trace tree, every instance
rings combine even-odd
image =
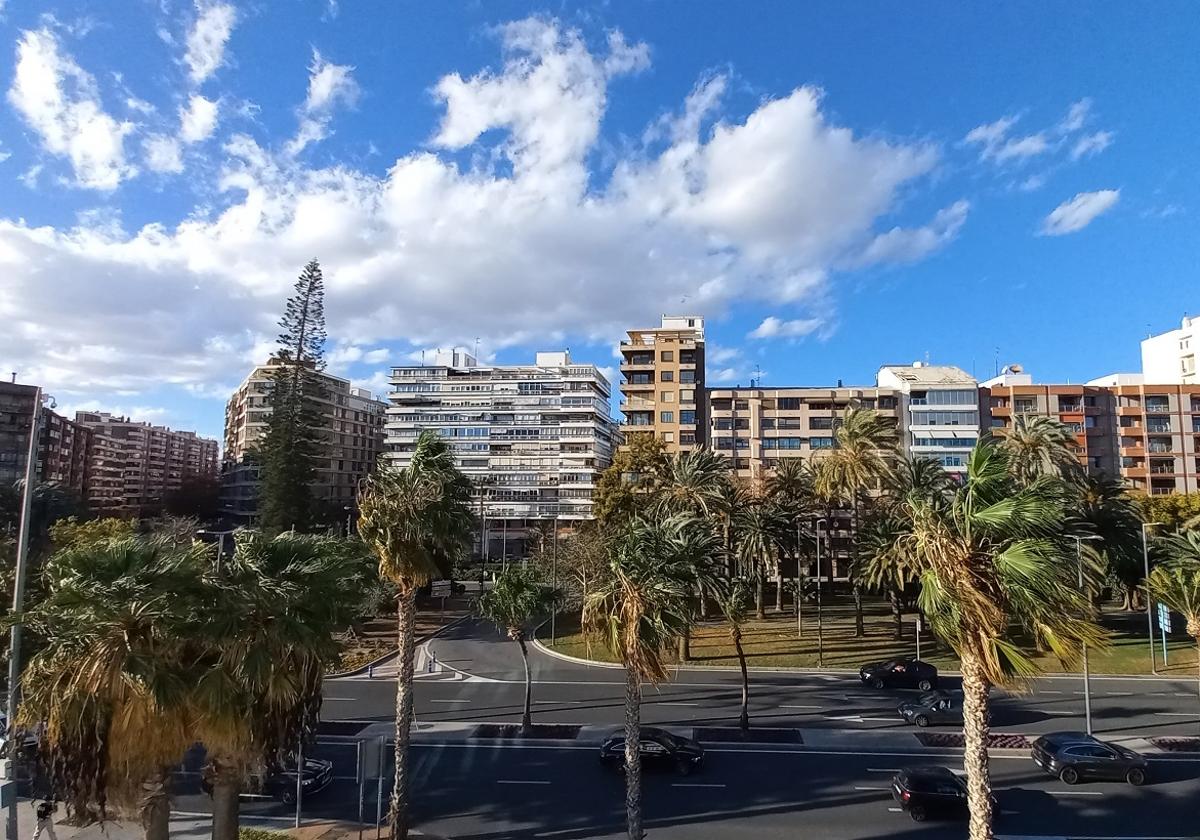
[[[1186,622],[1186,631],[1197,643],[1198,690],[1200,690],[1200,532],[1191,531],[1162,538],[1156,547],[1168,558],[1168,562],[1157,566],[1151,572],[1146,585],[1150,594],[1183,616]]]
[[[739,718],[739,727],[744,732],[749,731],[749,684],[747,664],[742,642],[742,627],[749,598],[749,594],[743,581],[735,581],[727,590],[723,597],[718,599],[722,613],[725,618],[738,659],[742,682],[741,703]]]
[[[310,526],[313,514],[312,484],[315,478],[320,444],[318,429],[322,421],[315,401],[321,386],[313,373],[324,368],[323,351],[326,336],[323,304],[324,294],[322,273],[318,261],[312,260],[305,267],[298,279],[280,322],[279,346],[273,361],[277,363],[270,390],[270,412],[265,433],[257,448],[261,460],[260,517],[262,527],[276,532],[293,528],[304,530]]]
[[[521,727],[522,734],[527,734],[531,728],[531,675],[528,660],[526,626],[556,606],[560,599],[560,593],[545,585],[534,568],[514,565],[502,571],[492,588],[481,595],[476,606],[480,615],[507,631],[507,636],[518,644],[523,660],[525,679],[525,691]]]
[[[649,520],[637,515],[615,531],[608,544],[611,575],[588,598],[581,617],[586,634],[602,641],[623,663],[626,675],[625,720],[626,813],[629,840],[642,839],[640,740],[640,707],[642,682],[657,684],[669,676],[662,652],[688,628],[691,620],[691,595],[695,584],[693,562],[701,548],[698,544],[711,539],[711,533],[687,516]]]
[[[1004,436],[1002,445],[1009,455],[1009,464],[1014,476],[1019,482],[1028,483],[1042,476],[1056,476],[1068,480],[1076,480],[1083,474],[1077,454],[1079,448],[1073,433],[1058,419],[1044,415],[1026,414],[1014,415],[1013,428]]]
[[[220,498],[221,482],[214,476],[196,474],[183,477],[179,487],[167,493],[164,502],[164,512],[172,516],[195,518],[205,523],[214,520],[221,514]]]
[[[603,471],[597,481],[593,499],[593,512],[600,525],[621,524],[646,509],[653,502],[653,495],[662,484],[668,461],[664,443],[651,435],[634,434],[629,437],[624,448],[617,452],[611,465]]]
[[[190,545],[196,538],[197,533],[200,529],[200,522],[193,517],[166,515],[148,521],[146,525],[149,534],[166,540],[174,544],[183,546]]]
[[[165,840],[168,834],[170,774],[194,739],[191,691],[195,680],[192,658],[185,652],[202,599],[203,547],[180,547],[165,541],[130,536],[102,541],[81,542],[56,554],[46,565],[47,597],[26,613],[26,624],[45,642],[23,673],[23,697],[17,727],[42,731],[54,789],[77,818],[104,817],[109,801],[137,812],[148,840]]]
[[[1125,490],[1120,479],[1103,475],[1087,475],[1071,486],[1073,515],[1085,533],[1098,535],[1101,539],[1092,545],[1094,549],[1098,549],[1107,567],[1109,578],[1122,588],[1124,610],[1129,610],[1134,608],[1134,597],[1143,583],[1144,569],[1141,541],[1141,522],[1136,504]]]
[[[575,531],[560,538],[557,563],[560,575],[560,587],[565,601],[580,606],[585,602],[591,589],[595,586],[608,569],[606,548],[601,530],[595,521],[581,523]],[[543,551],[530,559],[544,577],[553,560]]]
[[[1013,476],[1007,450],[986,437],[971,451],[966,476],[947,504],[915,497],[906,502],[910,530],[901,547],[920,572],[922,588],[919,602],[934,634],[957,654],[961,661],[965,747],[964,758],[968,781],[969,835],[973,840],[991,840],[993,817],[987,743],[989,690],[992,685],[1012,686],[1037,673],[1037,666],[1023,648],[1028,642],[1045,646],[1067,665],[1075,661],[1085,646],[1098,647],[1106,643],[1106,634],[1092,622],[1089,599],[1077,588],[1075,556],[1064,537],[1065,523],[1060,489],[1055,482],[1042,477],[1022,486]]]
[[[814,487],[815,476],[810,462],[795,458],[789,458],[781,461],[768,476],[765,485],[766,494],[787,518],[791,523],[786,543],[794,555],[797,565],[797,580],[806,576],[802,567],[801,557],[814,541],[808,530],[818,503]],[[781,564],[777,581],[777,608],[782,611],[782,598],[783,582]],[[797,610],[799,616],[799,605],[797,601]]]
[[[779,549],[787,543],[790,527],[783,512],[771,499],[755,499],[745,506],[734,524],[737,534],[737,553],[744,573],[748,573],[755,579],[755,602],[756,618],[761,619],[765,618],[764,585],[765,577],[773,562],[778,562]]]
[[[103,542],[109,540],[121,540],[134,536],[136,532],[136,521],[110,517],[81,521],[72,516],[54,523],[49,529],[49,538],[56,550],[65,550]]]
[[[397,682],[395,753],[395,777],[391,799],[390,826],[391,840],[404,840],[408,833],[408,750],[413,710],[413,663],[416,590],[452,566],[453,561],[467,554],[472,543],[474,524],[470,511],[472,483],[456,468],[453,454],[443,439],[428,430],[418,437],[410,464],[404,469],[393,469],[382,462],[367,482],[359,501],[359,536],[377,554],[381,576],[395,582],[398,588],[398,640],[400,673]]]
[[[1171,530],[1179,530],[1200,515],[1200,493],[1181,494],[1174,493],[1162,495],[1140,495],[1132,497],[1144,522],[1161,523]]]
[[[854,535],[854,559],[858,552],[858,531],[860,524],[862,503],[868,492],[879,487],[889,474],[898,444],[897,432],[893,424],[873,410],[855,407],[848,409],[841,423],[834,430],[834,450],[818,463],[815,487],[820,496],[849,505],[853,514],[852,531]],[[861,586],[856,580],[853,584],[856,636],[863,636],[865,632],[862,608]],[[852,557],[852,567],[858,565]]]

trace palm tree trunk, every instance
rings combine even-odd
[[[860,522],[859,503],[857,493],[854,497],[852,531],[853,536],[852,549],[852,559],[851,570],[858,569],[859,545],[860,536],[859,532]],[[865,636],[862,596],[862,590],[856,579],[852,587],[855,610],[855,637],[861,637]]]
[[[241,783],[241,770],[236,762],[216,755],[212,760],[213,798],[213,815],[212,840],[238,840],[240,827],[239,822],[239,798]]]
[[[641,786],[640,737],[640,711],[641,691],[640,678],[636,672],[627,665],[626,672],[625,729],[626,804],[628,840],[642,840]]]
[[[742,681],[741,700],[741,706],[739,720],[739,726],[742,731],[748,731],[750,726],[748,710],[749,692],[749,686],[748,673],[745,656],[742,645],[742,636],[740,628],[735,626],[731,628],[731,633],[738,658]]]
[[[796,580],[796,588],[794,596],[794,603],[797,619],[797,624],[798,638],[803,638],[803,613],[802,609],[803,597],[803,590],[802,579],[798,577]]]
[[[684,629],[678,640],[678,648],[677,652],[678,658],[681,663],[689,661],[690,657],[690,626]]]
[[[761,569],[756,575],[755,605],[756,603],[756,618],[761,620],[765,618],[765,606],[764,602],[765,596],[765,589],[764,576]]]
[[[703,586],[697,585],[697,593],[699,608],[699,616],[700,620],[707,620],[708,616],[708,603]]]
[[[413,711],[413,693],[415,625],[416,619],[415,588],[410,587],[398,597],[398,622],[399,676],[397,682],[395,735],[395,773],[390,805],[390,840],[407,840],[409,824],[408,804],[408,752]]]
[[[524,632],[517,635],[517,639],[523,660],[525,680],[524,702],[521,726],[521,734],[528,734],[532,727],[531,716],[531,675]]]
[[[784,580],[781,566],[776,575],[776,611],[782,614],[784,607]]]
[[[962,656],[962,675],[964,731],[964,765],[967,777],[970,840],[993,840],[993,813],[988,752],[988,696],[989,686],[982,664],[973,653]]]
[[[163,768],[144,783],[144,794],[139,806],[139,816],[143,831],[144,840],[169,840],[170,801],[168,787],[170,776],[170,768]]]
[[[893,587],[889,591],[893,615],[894,629],[894,638],[897,640],[903,640],[903,615],[901,594],[899,590]]]

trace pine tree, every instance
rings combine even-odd
[[[262,479],[259,501],[260,525],[266,530],[309,529],[312,524],[314,509],[311,486],[315,478],[321,442],[321,413],[316,403],[321,391],[320,381],[312,374],[324,368],[323,354],[326,337],[323,303],[324,295],[322,271],[316,259],[307,264],[297,280],[294,293],[288,300],[280,322],[279,347],[273,360],[279,365],[274,374],[270,394],[271,413],[267,423],[267,430],[259,446]]]

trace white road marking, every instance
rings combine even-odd
[[[1153,713],[1158,716],[1183,717],[1187,717],[1192,718],[1200,716],[1196,713],[1185,713],[1163,712]]]
[[[1079,711],[1059,710],[1050,710],[1042,709],[1041,711],[1046,714],[1052,715],[1069,716],[1073,716],[1083,714]]]
[[[882,773],[894,773],[899,772],[899,768],[866,768],[867,772]]]
[[[1051,795],[1064,796],[1102,796],[1103,792],[1093,791],[1054,790],[1047,791],[1047,793]]]
[[[542,785],[547,785],[551,784],[550,781],[542,780],[496,780],[496,783],[501,784],[519,784]]]
[[[891,789],[887,787],[865,786],[855,786],[853,790],[860,791],[886,791]]]
[[[550,704],[554,705],[565,704],[581,704],[586,701],[572,700],[535,700],[534,704]]]
[[[1180,697],[1193,697],[1197,695],[1192,692],[1175,692],[1173,696]]]
[[[1133,692],[1103,692],[1108,696],[1133,696]]]
[[[821,710],[826,707],[818,705],[798,704],[789,705],[785,704],[779,706],[779,708],[794,709],[812,709]]]
[[[902,812],[902,809],[898,807],[889,807],[887,810],[894,813],[898,813]]]
[[[431,699],[426,702],[435,703],[451,703],[455,704],[464,703],[468,703],[472,702],[468,699]]]
[[[664,701],[652,702],[651,705],[676,706],[698,706],[699,702],[684,702]]]
[[[242,813],[238,815],[240,820],[256,820],[282,822],[292,823],[294,820],[294,816],[270,816]],[[212,813],[179,811],[172,811],[173,815],[191,818],[212,819]]]
[[[349,702],[353,702],[358,700],[361,698],[339,697],[334,697],[326,696],[321,699],[327,702],[332,701]]]
[[[1039,690],[1034,693],[1039,694],[1062,694],[1065,692],[1058,690]]]
[[[726,784],[710,783],[672,783],[671,787],[692,788],[725,788]]]

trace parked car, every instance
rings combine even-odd
[[[703,765],[704,751],[701,745],[692,739],[676,735],[655,727],[642,727],[640,735],[640,754],[643,765],[650,767],[674,767],[684,776]],[[622,732],[607,739],[600,748],[600,760],[604,766],[615,770],[624,768],[625,740]]]
[[[293,804],[296,800],[297,770],[294,757],[290,763],[268,768],[261,773],[251,774],[242,793],[267,796],[277,799],[286,804]],[[302,786],[305,797],[318,793],[326,788],[332,780],[333,764],[327,760],[309,758],[304,760],[304,766]],[[212,784],[210,778],[206,772],[201,778],[201,786],[205,793],[212,795]]]
[[[893,778],[891,789],[893,797],[900,806],[915,821],[923,821],[930,817],[954,817],[965,816],[967,812],[967,790],[964,781],[944,766],[918,766],[901,769]]]
[[[905,721],[920,727],[943,724],[962,725],[961,698],[944,691],[939,690],[925,693],[913,700],[904,701],[897,706],[897,711]]]
[[[1051,775],[1070,785],[1085,780],[1125,781],[1134,786],[1144,784],[1147,778],[1148,763],[1145,757],[1122,746],[1105,742],[1083,732],[1058,732],[1043,736],[1034,741],[1031,752],[1035,763]]]
[[[938,673],[935,666],[914,658],[909,657],[868,664],[860,667],[860,678],[863,683],[877,689],[888,687],[897,688],[915,688],[928,692],[938,687]]]

